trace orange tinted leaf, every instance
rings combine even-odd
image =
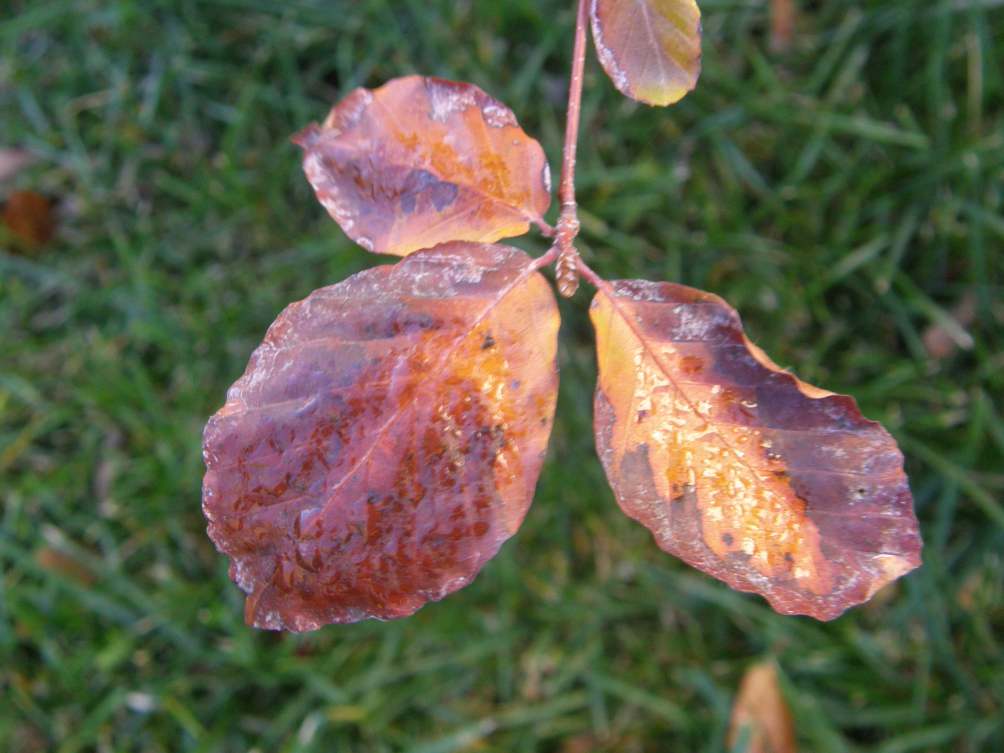
[[[86,566],[71,555],[49,546],[44,546],[35,551],[35,559],[38,565],[47,571],[59,574],[86,586],[92,584],[95,580],[94,575]]]
[[[777,52],[785,52],[790,48],[794,34],[797,12],[794,0],[771,0],[770,5],[771,32],[770,43],[772,49]]]
[[[2,222],[16,239],[26,247],[37,248],[50,241],[54,233],[54,220],[51,200],[37,192],[25,190],[12,193],[3,207]]]
[[[977,319],[978,314],[977,295],[971,290],[966,290],[961,299],[949,314],[936,320],[923,331],[922,342],[929,357],[934,360],[943,360],[952,356],[957,349],[971,350],[975,346],[975,341],[969,330]]]
[[[678,101],[694,88],[700,73],[701,39],[700,12],[695,0],[591,0],[590,12],[593,37],[601,64],[617,88],[627,96],[651,105],[669,105]]]
[[[830,619],[871,597],[878,588],[920,565],[921,542],[900,452],[891,436],[878,424],[863,418],[853,399],[807,385],[777,367],[745,338],[737,313],[716,296],[679,285],[622,280],[595,297],[590,313],[596,330],[600,374],[595,401],[595,434],[600,457],[622,510],[651,530],[660,547],[737,589],[763,594],[778,612]]]
[[[550,204],[550,172],[541,146],[520,128],[511,110],[474,85],[416,76],[395,79],[375,90],[356,89],[334,108],[321,126],[311,125],[293,139],[305,149],[304,170],[322,204],[351,238],[370,251],[403,255],[447,241],[489,242],[526,233],[530,223],[540,220]]]
[[[782,693],[775,665],[769,661],[750,666],[742,680],[733,709],[728,743],[731,750],[744,735],[747,741],[746,753],[797,753],[794,724],[791,713]]]
[[[418,253],[397,264],[364,271],[339,284],[317,290],[281,313],[205,431],[203,505],[211,538],[232,559],[231,576],[247,594],[246,620],[257,627],[303,631],[329,623],[402,617],[466,585],[518,528],[530,503],[551,428],[557,390],[556,347],[558,312],[549,286],[522,251],[502,246],[454,243]]]

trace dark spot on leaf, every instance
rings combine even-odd
[[[430,196],[434,206],[437,211],[442,211],[447,207],[453,204],[457,197],[459,190],[454,183],[441,182],[430,188]]]
[[[692,375],[698,373],[704,369],[704,362],[701,358],[694,356],[683,356],[680,361],[680,368],[684,373]]]
[[[482,350],[486,350],[491,348],[495,346],[496,342],[492,335],[489,332],[485,337],[481,347]]]
[[[734,538],[731,533],[723,533],[721,536],[722,543],[729,547],[733,545],[734,541]]]
[[[419,200],[424,194],[429,200],[437,211],[442,211],[456,200],[459,190],[455,184],[439,180],[434,174],[422,169],[415,169],[408,173],[401,190],[400,198],[402,211],[406,214],[411,214],[415,212]]]
[[[297,564],[303,569],[312,572],[316,572],[320,569],[319,566],[321,564],[318,559],[319,551],[315,550],[313,559],[309,561],[305,558],[299,547],[294,547],[294,554]]]

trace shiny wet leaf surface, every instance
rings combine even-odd
[[[618,89],[627,96],[651,105],[669,105],[679,100],[695,87],[701,69],[701,29],[700,12],[695,0],[592,0],[590,12],[593,37],[600,61],[608,75]]]
[[[474,85],[429,77],[411,76],[395,79],[375,90],[356,89],[332,109],[323,125],[311,124],[293,139],[304,149],[304,170],[322,205],[352,239],[368,250],[402,256],[447,241],[491,242],[525,233],[531,223],[540,220],[550,203],[550,172],[541,146],[521,129],[510,109]]]
[[[214,543],[232,558],[231,576],[246,594],[247,623],[267,629],[311,630],[328,623],[403,617],[467,584],[518,528],[530,504],[551,429],[557,392],[556,345],[558,314],[550,288],[521,251],[502,246],[457,243],[423,251],[395,265],[377,267],[317,291],[280,314],[205,432],[203,507]]]
[[[613,296],[599,291],[590,312],[596,330],[600,375],[595,400],[595,429],[598,452],[621,508],[649,529],[661,548],[738,589],[760,593],[780,612],[832,619],[851,606],[868,600],[880,587],[920,565],[921,543],[901,454],[894,440],[880,425],[863,417],[852,399],[809,386],[779,368],[745,338],[737,313],[718,297],[681,285],[622,280],[613,284]]]

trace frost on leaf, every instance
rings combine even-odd
[[[667,105],[675,103],[695,87],[700,71],[701,41],[700,12],[695,0],[592,0],[590,8],[591,25],[598,56],[605,70],[618,89],[627,96],[651,105]]]
[[[761,593],[778,612],[830,619],[871,597],[880,587],[920,565],[921,542],[900,451],[891,437],[879,424],[863,418],[853,399],[807,385],[776,366],[745,337],[737,313],[716,296],[679,285],[622,280],[595,297],[590,314],[597,333],[599,377],[595,399],[595,436],[600,457],[621,509],[650,529],[661,548],[740,590]]]
[[[383,619],[403,617],[467,584],[519,526],[530,504],[552,425],[557,388],[556,348],[558,313],[551,289],[523,252],[503,246],[453,243],[417,253],[396,264],[367,270],[289,306],[274,322],[241,378],[229,389],[225,406],[211,418],[205,430],[203,504],[211,539],[232,559],[230,575],[247,595],[246,620],[257,627],[300,631],[372,617]]]
[[[448,241],[490,242],[526,233],[530,223],[540,220],[550,204],[550,172],[541,146],[520,128],[512,111],[474,85],[414,76],[395,79],[375,90],[357,89],[334,107],[322,125],[312,124],[293,138],[304,150],[304,170],[322,205],[352,239],[370,251],[401,256]]]

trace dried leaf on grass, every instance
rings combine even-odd
[[[39,248],[49,242],[54,234],[55,224],[52,202],[46,197],[34,191],[27,190],[12,193],[5,202],[0,220],[19,244],[31,249]]]
[[[797,13],[794,0],[770,0],[770,17],[771,25],[770,48],[776,52],[784,52],[789,49],[793,40]]]
[[[771,662],[760,662],[749,667],[742,680],[733,709],[728,742],[730,751],[742,740],[746,742],[745,753],[797,753],[794,723],[789,709],[780,688],[776,666]]]
[[[91,585],[95,579],[94,574],[85,565],[75,558],[64,552],[49,546],[43,546],[36,551],[35,556],[36,563],[45,570],[70,579],[85,586]]]
[[[967,291],[948,317],[933,323],[923,332],[922,341],[929,356],[935,360],[943,360],[950,357],[960,348],[966,350],[971,350],[975,342],[967,329],[975,322],[977,313],[977,301],[972,291]]]

